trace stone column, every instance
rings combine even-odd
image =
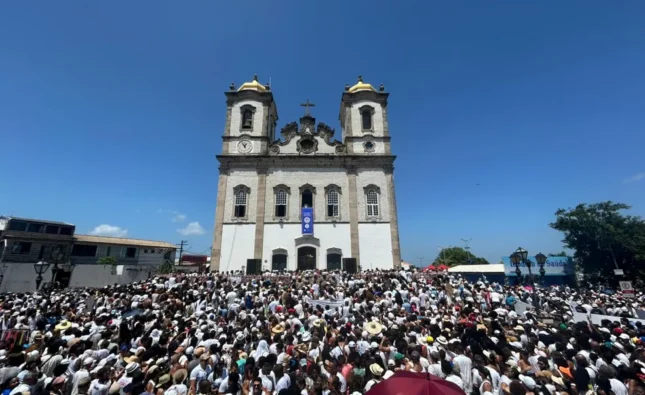
[[[359,233],[358,224],[357,186],[357,172],[355,167],[348,167],[347,170],[348,178],[349,200],[349,209],[350,231],[351,253],[351,257],[357,259],[357,265],[360,265]]]
[[[255,230],[254,259],[262,259],[263,251],[264,228],[265,218],[266,188],[266,184],[267,168],[259,168],[257,171],[258,177],[257,194]]]
[[[385,167],[386,180],[388,192],[388,200],[390,224],[391,241],[392,249],[393,266],[397,269],[401,267],[401,260],[400,245],[398,227],[398,222],[395,191],[393,175],[393,166]]]
[[[222,240],[223,226],[226,200],[227,190],[227,184],[228,170],[220,167],[220,171],[217,194],[218,193],[216,206],[215,223],[212,247],[210,268],[211,272],[218,272],[220,265]]]

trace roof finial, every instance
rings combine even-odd
[[[383,92],[385,89],[384,85],[382,82],[379,87],[379,91]]]
[[[258,81],[258,75],[256,74],[254,74],[253,80],[256,81]]]
[[[362,75],[358,75],[358,82],[363,82]]]
[[[229,87],[230,90],[233,91],[235,90],[235,84],[236,83],[232,82]]]
[[[345,91],[349,91],[350,87],[349,84],[346,84],[345,87]]]

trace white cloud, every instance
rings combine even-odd
[[[108,224],[101,224],[93,229],[89,234],[102,236],[121,237],[126,237],[128,230],[117,226],[113,226]]]
[[[645,179],[645,172],[641,172],[633,175],[623,180],[626,183],[636,182]]]
[[[172,219],[173,222],[182,222],[186,220],[187,218],[187,216],[183,214],[176,214]]]
[[[200,222],[190,222],[185,227],[181,229],[177,229],[177,232],[185,236],[194,235],[195,235],[199,236],[204,234],[205,232],[204,228],[198,223]]]
[[[170,219],[173,222],[184,222],[187,218],[187,216],[175,210],[161,209],[157,209],[157,213],[160,214],[166,214],[171,216]]]

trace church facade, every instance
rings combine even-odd
[[[341,99],[340,118],[342,141],[338,140],[335,130],[314,118],[310,112],[311,103],[304,103],[305,113],[298,122],[288,123],[277,132],[278,111],[270,86],[260,84],[255,76],[253,81],[245,83],[238,88],[232,85],[226,95],[227,110],[222,152],[217,158],[219,163],[218,191],[210,271],[246,270],[248,259],[260,260],[262,270],[341,269],[345,258],[353,258],[361,270],[399,268],[401,263],[393,169],[394,157],[391,152],[387,113],[387,94],[382,85],[377,89],[360,79],[354,86],[346,86]]]

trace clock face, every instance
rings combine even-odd
[[[251,152],[253,147],[251,141],[247,140],[241,140],[237,145],[238,152],[245,153],[247,153]]]

